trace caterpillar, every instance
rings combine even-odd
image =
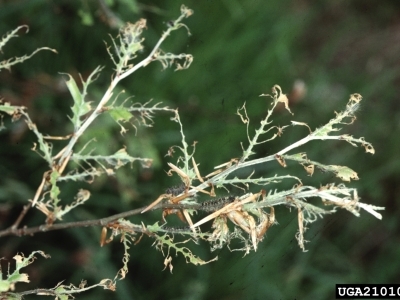
[[[167,188],[165,193],[173,196],[174,197],[179,195],[184,192],[186,188],[184,184],[182,184],[180,185],[175,186],[168,188]]]
[[[165,231],[173,233],[181,233],[192,232],[190,227],[186,226],[178,226],[176,227],[163,227],[162,229]]]
[[[228,204],[233,202],[236,198],[237,197],[231,196],[225,196],[227,197],[222,197],[218,199],[213,199],[208,201],[202,202],[199,208],[197,209],[202,210],[207,212],[211,212],[216,211],[222,208]]]

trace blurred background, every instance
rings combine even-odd
[[[194,15],[185,21],[193,35],[188,37],[184,29],[174,32],[162,47],[166,52],[194,54],[194,62],[188,70],[176,72],[153,63],[124,80],[118,88],[142,104],[152,99],[179,110],[188,144],[198,141],[195,157],[202,175],[210,173],[215,166],[241,155],[240,141],[247,145],[245,127],[234,113],[246,102],[252,133],[266,113],[270,103],[259,94],[270,93],[273,84],[279,84],[289,96],[294,121],[307,122],[312,129],[324,124],[345,107],[351,93],[360,93],[364,98],[355,124],[345,127],[342,132],[366,139],[374,145],[376,153],[371,155],[346,143],[327,141],[307,144],[294,152],[306,151],[310,159],[328,164],[347,165],[358,173],[360,180],[347,185],[357,188],[362,202],[386,207],[381,221],[362,211],[359,219],[345,210],[311,223],[305,235],[307,252],[301,252],[294,237],[297,230],[297,213],[284,207],[275,210],[278,224],[269,229],[257,252],[243,257],[243,252],[229,252],[228,248],[211,253],[208,244],[192,245],[192,251],[206,261],[218,255],[218,261],[198,267],[186,263],[182,256],[173,257],[173,274],[163,270],[163,255],[151,246],[153,241],[146,237],[130,250],[129,272],[126,279],[118,282],[116,293],[95,289],[81,295],[77,299],[264,299],[333,299],[336,283],[400,283],[399,185],[400,175],[400,103],[398,99],[400,80],[400,1],[343,0],[333,1],[198,1],[188,0],[182,3],[194,10]],[[67,135],[73,130],[68,117],[72,101],[61,73],[70,73],[77,81],[80,73],[84,79],[99,65],[106,66],[100,77],[89,89],[88,100],[96,103],[108,86],[113,67],[104,44],[112,44],[109,35],[117,36],[120,24],[146,18],[145,48],[136,62],[148,54],[170,20],[179,16],[181,1],[104,0],[100,1],[2,0],[0,4],[0,35],[24,24],[31,28],[27,34],[23,30],[2,49],[1,60],[30,53],[38,47],[47,46],[57,50],[59,54],[43,51],[24,63],[0,72],[0,96],[15,105],[24,105],[41,132],[51,135]],[[61,185],[61,198],[70,203],[79,188],[89,189],[93,195],[87,204],[74,210],[64,218],[65,222],[96,219],[143,206],[154,200],[170,186],[179,183],[179,178],[166,176],[167,162],[176,162],[176,158],[165,157],[170,146],[181,144],[177,124],[170,121],[171,114],[159,113],[152,128],[139,127],[136,135],[133,127],[122,138],[119,126],[106,116],[99,118],[81,140],[80,147],[93,137],[97,138],[96,153],[113,153],[125,145],[132,156],[150,157],[155,161],[151,169],[143,169],[139,164],[119,169],[115,177],[99,177],[92,183],[74,182]],[[51,259],[40,258],[28,268],[31,284],[18,284],[16,289],[51,288],[61,281],[78,285],[83,278],[91,285],[105,278],[113,278],[122,264],[123,247],[117,240],[103,248],[99,247],[100,228],[79,228],[20,237],[7,237],[0,240],[0,256],[10,260],[18,252],[28,253],[39,249],[51,255]],[[47,167],[45,161],[31,150],[35,137],[22,120],[12,123],[6,115],[2,121],[7,129],[0,131],[0,231],[11,225],[28,199],[32,198]],[[270,164],[255,169],[264,176],[290,173],[301,177],[304,184],[323,185],[330,182],[340,183],[334,176],[317,172],[309,178],[299,164],[289,163],[286,169]],[[289,127],[281,138],[255,148],[254,158],[272,154],[306,135],[307,129],[300,127]],[[161,219],[160,211],[130,218],[130,222],[151,224]],[[31,209],[22,225],[31,226],[43,225],[44,215]],[[277,125],[287,125],[292,118],[284,109],[278,109],[273,118]],[[54,145],[54,153],[66,145],[61,142]],[[286,187],[278,184],[265,189],[278,189]],[[169,222],[179,224],[173,215]]]

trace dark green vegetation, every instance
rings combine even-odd
[[[332,299],[335,283],[395,283],[400,276],[399,220],[399,133],[400,105],[398,100],[400,73],[398,54],[400,45],[397,35],[400,25],[399,3],[395,2],[355,1],[315,2],[299,1],[220,1],[190,1],[183,3],[195,11],[186,22],[192,34],[189,38],[183,30],[171,36],[164,47],[175,53],[192,53],[195,60],[188,70],[176,72],[153,63],[122,82],[122,88],[138,102],[145,102],[152,98],[179,110],[188,143],[197,142],[196,159],[204,176],[214,166],[241,155],[240,141],[246,142],[245,128],[234,112],[246,101],[249,115],[255,127],[266,111],[265,99],[257,97],[278,83],[289,96],[296,120],[306,122],[314,129],[332,118],[333,111],[342,109],[351,93],[360,93],[364,98],[357,122],[346,129],[346,133],[365,137],[375,146],[376,154],[371,156],[358,149],[336,141],[307,146],[308,157],[327,163],[348,165],[358,173],[360,181],[352,182],[363,202],[386,207],[382,222],[363,212],[359,219],[344,210],[318,221],[305,233],[307,253],[298,248],[294,235],[297,229],[297,213],[280,207],[275,213],[279,224],[270,228],[258,251],[241,258],[243,254],[221,250],[218,262],[196,267],[185,263],[182,257],[175,258],[173,274],[163,270],[163,256],[151,247],[151,240],[144,237],[138,245],[131,247],[128,278],[118,283],[116,293],[95,289],[82,295],[82,299],[117,298],[154,299],[158,298],[205,299],[219,298],[240,299],[251,296],[255,299],[265,298]],[[103,41],[110,43],[109,33],[115,36],[118,30],[107,25],[97,1],[0,1],[0,35],[22,24],[28,24],[31,32],[9,43],[3,51],[5,56],[22,55],[42,46],[54,47],[60,53],[42,52],[26,62],[0,74],[0,96],[14,104],[27,106],[31,117],[43,133],[62,135],[70,132],[68,116],[73,103],[59,72],[80,73],[85,78],[99,65],[105,65],[105,70],[88,91],[94,102],[106,89],[112,66]],[[112,120],[103,119],[90,129],[99,142],[98,152],[112,153],[126,144],[134,156],[152,157],[155,161],[152,169],[143,170],[138,165],[120,170],[115,177],[101,177],[91,185],[78,183],[92,191],[92,199],[66,217],[65,221],[95,219],[142,206],[151,202],[168,187],[180,183],[166,176],[167,165],[164,157],[170,146],[179,144],[180,138],[176,123],[170,122],[170,115],[159,114],[152,128],[139,128],[136,137],[134,127],[121,139],[119,129]],[[92,284],[106,277],[113,277],[121,266],[122,246],[116,241],[99,249],[100,228],[72,229],[39,234],[32,237],[7,237],[1,239],[0,257],[11,258],[17,251],[26,253],[39,249],[52,254],[52,259],[39,258],[29,271],[31,282],[30,287],[53,287],[61,280],[77,284],[84,278]],[[32,198],[46,168],[45,162],[30,150],[35,137],[20,122],[11,124],[9,118],[4,118],[7,131],[0,131],[0,229],[10,225],[28,199]],[[140,17],[148,20],[143,58],[150,50],[170,19],[175,17],[181,3],[174,1],[129,6],[116,0],[111,9],[122,21],[136,22]],[[259,156],[270,154],[303,136],[306,129],[296,128],[266,146],[257,148]],[[43,224],[43,215],[31,210],[24,223],[31,226]],[[317,185],[336,180],[332,175],[310,177],[308,182]],[[205,259],[215,257],[205,245],[193,251]],[[289,118],[283,110],[272,118],[287,124]],[[161,218],[159,211],[146,215],[149,222]],[[305,83],[307,91],[304,97],[298,80]],[[73,197],[65,186],[62,198]],[[275,170],[266,170],[267,176],[279,171],[278,163]],[[83,23],[90,15],[93,23],[89,26]],[[292,164],[292,169],[304,172],[298,165]]]

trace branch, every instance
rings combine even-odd
[[[128,211],[100,219],[83,221],[63,223],[50,225],[42,225],[34,227],[25,227],[17,229],[13,226],[7,229],[0,232],[0,237],[14,235],[18,236],[31,235],[38,233],[64,229],[80,227],[99,226],[105,226],[108,224],[121,218],[126,218],[131,216],[140,214],[147,206],[144,207]],[[198,209],[199,205],[170,204],[169,204],[160,204],[155,206],[152,210],[163,209]],[[137,225],[133,230],[140,232],[145,232],[145,229],[141,226]]]
[[[74,146],[80,137],[94,120],[103,112],[103,108],[113,95],[113,91],[119,82],[130,75],[136,71],[140,68],[147,66],[148,64],[156,59],[155,55],[164,41],[169,35],[171,31],[175,30],[184,24],[179,23],[184,17],[188,17],[192,12],[188,9],[182,6],[181,11],[181,15],[175,22],[177,26],[168,28],[163,34],[148,56],[140,62],[134,66],[125,71],[121,72],[117,72],[113,78],[106,92],[98,104],[96,108],[77,131],[74,134],[62,155],[59,161],[59,165],[63,164],[65,159],[67,159],[71,152]]]

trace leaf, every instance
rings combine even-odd
[[[26,116],[26,121],[29,128],[31,130],[34,132],[38,140],[39,146],[39,148],[42,153],[36,150],[37,145],[35,142],[32,150],[36,152],[41,156],[48,162],[51,167],[52,163],[52,144],[48,143],[44,140],[43,134],[38,130],[36,124],[32,123],[32,122],[29,117],[28,114],[24,113],[25,118]]]
[[[50,176],[50,182],[52,186],[51,188],[50,195],[51,199],[52,199],[57,203],[59,202],[58,195],[60,194],[60,190],[58,186],[56,185],[57,181],[60,176],[60,175],[57,171],[53,171]]]
[[[71,204],[67,205],[62,209],[56,209],[55,212],[55,218],[59,220],[62,220],[62,217],[76,207],[83,204],[89,199],[91,194],[90,193],[88,190],[80,189],[76,196],[75,195],[75,200]]]
[[[35,142],[33,149],[31,149],[35,151],[47,161],[51,166],[52,162],[52,154],[51,156],[52,149],[52,145],[46,142],[42,134],[38,130],[36,126],[32,121],[29,116],[25,111],[26,107],[22,106],[13,106],[6,102],[4,104],[0,104],[0,110],[12,116],[12,120],[13,122],[19,119],[23,115],[27,124],[29,129],[33,131],[37,137],[39,145],[39,149],[40,149],[42,153],[39,153],[36,149],[37,144]],[[0,130],[4,128],[2,121],[0,124]],[[1,98],[0,101],[1,103]]]
[[[314,172],[314,165],[312,164],[308,165],[302,164],[304,168],[309,175],[310,176],[312,176]]]
[[[38,253],[46,258],[50,257],[41,251],[34,251],[26,258],[22,255],[17,254],[13,257],[16,262],[16,266],[13,273],[8,273],[4,281],[0,275],[0,292],[6,292],[10,290],[14,289],[16,283],[21,282],[30,283],[28,274],[24,273],[20,273],[20,270],[33,262],[35,257],[35,254]],[[14,298],[17,299],[19,298]]]
[[[275,158],[279,163],[282,167],[286,167],[287,166],[284,158],[282,157],[284,156],[279,155],[275,155]]]
[[[345,166],[329,165],[331,166],[329,166],[332,171],[336,173],[336,176],[344,181],[347,181],[350,182],[352,178],[352,180],[359,180],[359,179],[356,172],[350,168]]]
[[[13,106],[8,102],[3,103],[5,104],[0,105],[0,111],[2,111],[10,115],[14,115],[14,114],[18,113],[19,110],[24,109],[26,108],[22,106]]]
[[[121,128],[121,129],[120,133],[122,134],[126,132],[126,129],[121,125],[121,121],[124,122],[128,122],[132,117],[132,115],[127,108],[121,106],[119,107],[115,107],[110,109],[109,112],[110,115],[114,120]]]
[[[116,108],[111,108],[109,111],[110,115],[117,123],[120,121],[128,122],[132,117],[132,115],[127,108],[123,107],[114,107]]]
[[[2,99],[0,99],[0,111],[4,112],[12,116],[12,122],[19,120],[21,116],[26,108],[27,107],[21,106],[13,106],[9,104],[11,103],[5,102],[2,105]],[[4,115],[0,114],[0,131],[5,129],[5,127],[3,121],[3,116]]]
[[[371,143],[366,142],[364,138],[362,137],[358,139],[360,140],[362,145],[365,149],[366,153],[368,153],[375,154],[375,150]]]
[[[173,257],[169,256],[165,258],[164,261],[164,266],[165,266],[163,270],[165,270],[168,266],[171,274],[172,274],[173,267],[172,262],[172,258]]]
[[[110,155],[110,159],[107,159],[107,163],[108,162],[112,165],[118,168],[119,167],[124,165],[129,162],[133,163],[136,159],[127,153],[125,148],[123,148],[119,150],[111,156]]]
[[[297,161],[301,161],[308,160],[307,157],[306,153],[305,152],[301,152],[299,153],[290,155],[286,155],[284,156],[288,159],[292,159]]]
[[[79,129],[82,123],[81,117],[88,113],[92,108],[89,102],[85,102],[85,98],[87,93],[87,89],[90,84],[97,79],[96,75],[102,71],[102,67],[98,66],[89,76],[85,82],[81,77],[81,80],[83,85],[83,89],[81,93],[76,82],[72,76],[63,72],[62,74],[68,75],[69,79],[65,82],[70,92],[74,102],[74,104],[71,109],[73,113],[71,120],[74,126],[75,132]]]
[[[9,291],[11,286],[11,283],[5,280],[0,279],[0,293],[3,292]]]
[[[312,131],[310,127],[305,123],[303,122],[291,121],[292,125],[305,126],[308,128],[310,133],[312,133]]]
[[[70,79],[66,81],[66,84],[73,98],[74,104],[72,108],[71,107],[73,114],[72,118],[70,118],[75,128],[79,128],[80,124],[80,117],[90,111],[90,105],[84,102],[84,98],[79,89],[76,83],[76,82],[72,76],[68,74],[66,74],[69,78]]]
[[[276,102],[280,102],[284,104],[286,110],[287,110],[293,115],[289,107],[289,101],[285,93],[284,95],[281,88],[279,85],[274,85],[272,89],[273,91],[274,98]]]
[[[29,55],[25,55],[20,57],[12,57],[12,58],[1,61],[0,62],[0,70],[2,69],[6,69],[10,71],[12,66],[16,64],[21,63],[26,60],[29,59],[34,56],[37,52],[44,50],[48,50],[57,53],[57,51],[53,49],[46,47],[40,47],[42,48],[38,48]],[[0,52],[4,45],[6,45],[9,40],[14,37],[18,37],[18,35],[16,34],[18,30],[24,27],[26,28],[28,33],[29,28],[27,25],[23,25],[18,27],[12,31],[6,34],[0,41]]]

